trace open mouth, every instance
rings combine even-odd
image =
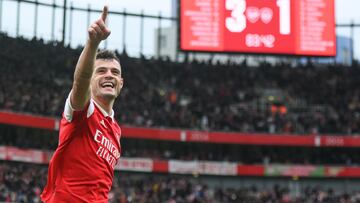
[[[110,82],[105,82],[101,84],[101,87],[104,88],[114,88],[115,87],[114,83]]]

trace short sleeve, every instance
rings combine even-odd
[[[71,104],[70,97],[72,92],[70,92],[66,100],[63,114],[64,118],[69,122],[71,122],[73,119],[74,111],[75,111]]]
[[[93,113],[95,108],[92,99],[90,99],[88,103],[85,107],[84,110],[75,110],[72,105],[71,103],[71,99],[70,99],[72,91],[71,90],[66,100],[64,108],[63,116],[66,121],[71,122],[75,119],[74,118],[77,114],[81,114],[81,112],[87,112],[86,115],[88,119]]]

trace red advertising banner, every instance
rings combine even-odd
[[[128,126],[122,126],[123,138],[138,139],[146,139],[170,141],[183,142],[215,143],[222,144],[260,145],[283,146],[295,146],[318,147],[360,147],[360,136],[356,135],[352,136],[336,135],[338,136],[318,135],[307,135],[277,134],[255,133],[244,133],[240,132],[236,133],[203,131],[156,128],[148,128]],[[59,120],[54,118],[44,117],[8,112],[0,112],[0,123],[19,126],[53,130],[58,130]],[[158,167],[164,168],[165,166],[159,163]]]
[[[223,143],[232,144],[240,144],[261,145],[265,145],[298,146],[316,146],[315,139],[316,136],[312,135],[300,135],[296,136],[288,134],[273,134],[251,133],[230,133],[218,132],[196,131],[182,131],[182,141],[193,142]]]
[[[266,1],[252,0],[180,0],[180,49],[186,51],[229,52],[256,53],[282,54],[320,56],[335,56],[336,52],[336,46],[334,0],[270,0]]]
[[[0,147],[0,160],[6,160],[7,155],[6,151],[7,153],[7,147],[1,146]]]
[[[197,164],[196,162],[180,161],[170,161],[169,164],[169,171],[170,173],[183,174],[198,174]]]
[[[152,172],[153,170],[153,160],[146,158],[122,158],[116,166],[115,168],[118,170],[133,171],[148,172]]]
[[[44,155],[46,152],[40,150],[26,149],[28,150],[21,149],[14,147],[0,147],[0,159],[5,160],[18,161],[22,162],[37,163],[41,164],[42,163],[47,163],[44,159]]]
[[[12,125],[16,125],[20,126],[37,128],[44,129],[54,130],[58,130],[59,126],[59,124],[60,123],[56,122],[56,119],[48,117],[36,116],[26,114],[22,114],[10,112],[1,112],[0,110],[0,123],[2,123]]]
[[[360,178],[360,167],[336,166],[295,165],[283,164],[255,165],[245,165],[237,163],[208,161],[191,161],[169,160],[154,160],[147,158],[134,158],[122,157],[117,165],[115,169],[123,171],[145,172],[149,172],[177,174],[204,175],[229,176],[242,176],[275,177],[305,177],[328,178],[350,178],[348,177]],[[14,147],[4,146],[0,146],[0,160],[24,162],[40,164],[48,164],[50,159],[51,152],[31,149],[26,149],[26,150]]]
[[[268,176],[279,176],[298,177],[323,177],[324,175],[324,167],[319,166],[305,165],[307,166],[301,165],[270,165],[266,167],[265,171],[265,175]]]
[[[220,175],[233,176],[237,175],[237,164],[233,163],[221,162],[217,162],[195,161],[184,161],[170,160],[169,163],[169,173],[188,174],[195,174],[216,175]]]

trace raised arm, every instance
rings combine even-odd
[[[102,13],[99,19],[89,26],[88,31],[88,39],[84,48],[81,54],[77,63],[74,75],[74,80],[70,99],[72,107],[76,110],[82,110],[89,100],[90,98],[90,83],[94,68],[95,59],[98,47],[101,41],[106,39],[110,35],[110,31],[105,24],[108,13],[108,7],[104,6]]]

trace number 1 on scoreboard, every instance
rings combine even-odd
[[[289,35],[291,31],[291,24],[290,7],[290,0],[277,0],[277,5],[279,8],[279,17],[280,23],[279,21],[280,27],[280,34],[285,35]]]

